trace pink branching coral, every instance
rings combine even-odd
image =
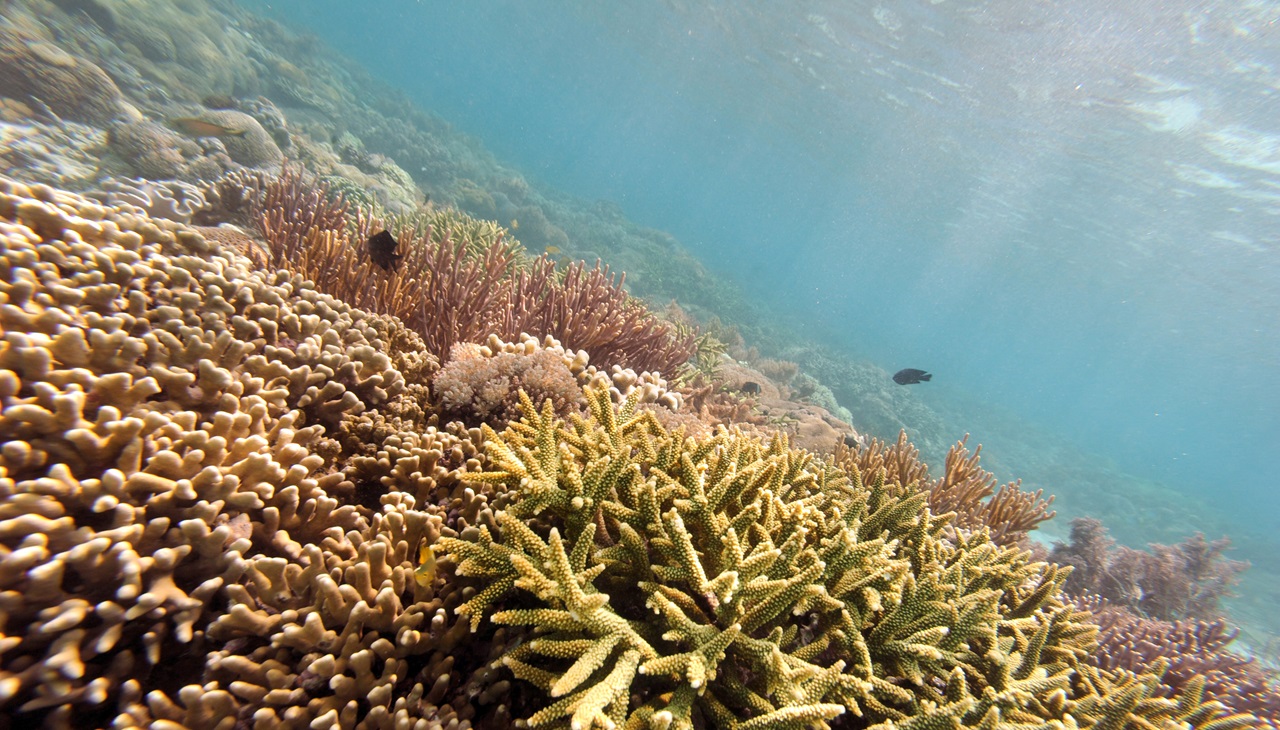
[[[342,232],[347,228],[347,205],[341,194],[332,194],[324,183],[309,184],[302,168],[293,168],[285,164],[280,175],[266,183],[260,196],[254,200],[252,217],[269,248],[270,260],[266,263],[275,268],[295,263],[302,253],[310,237],[322,231]]]
[[[1143,618],[1124,608],[1109,604],[1098,596],[1076,600],[1081,609],[1090,610],[1099,626],[1099,650],[1089,654],[1090,664],[1109,671],[1122,670],[1142,672],[1164,658],[1170,664],[1162,679],[1161,696],[1174,696],[1183,692],[1198,675],[1204,677],[1206,699],[1217,700],[1239,713],[1249,712],[1280,727],[1280,691],[1275,684],[1277,676],[1259,665],[1255,659],[1242,656],[1229,649],[1238,634],[1222,620],[1166,621]]]
[[[1160,620],[1191,619],[1212,619],[1220,616],[1219,602],[1236,582],[1236,575],[1249,567],[1247,562],[1228,559],[1223,555],[1231,543],[1226,537],[1209,543],[1200,533],[1177,545],[1151,544],[1149,552],[1121,546],[1116,548],[1101,522],[1093,518],[1073,519],[1070,544],[1055,544],[1049,560],[1076,568],[1064,588],[1073,595],[1094,593],[1115,604],[1126,606],[1139,615]]]
[[[569,348],[587,350],[595,362],[607,365],[622,364],[639,371],[646,370],[671,375],[693,356],[696,333],[678,334],[674,326],[657,318],[641,301],[630,296],[624,289],[625,273],[616,279],[599,261],[591,270],[582,262],[569,263],[561,276],[554,263],[543,256],[511,282],[511,306],[500,330],[507,338],[526,332],[552,336]]]
[[[321,184],[310,184],[301,169],[286,167],[279,177],[267,183],[255,201],[253,218],[271,253],[261,265],[288,268],[315,283],[317,289],[364,309],[396,316],[421,335],[430,352],[443,356],[458,342],[480,341],[492,334],[513,342],[523,333],[552,336],[570,348],[588,351],[594,363],[603,367],[616,365],[671,375],[693,355],[696,333],[680,333],[624,290],[624,277],[616,277],[599,264],[589,270],[581,261],[561,270],[546,255],[523,266],[523,249],[491,224],[482,224],[448,211],[432,211],[401,224],[388,222],[403,257],[396,271],[385,271],[371,264],[364,250],[366,238],[382,229],[383,223],[361,210],[349,227],[346,203]],[[479,235],[484,225],[498,231],[497,236]]]

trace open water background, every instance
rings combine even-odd
[[[612,200],[637,222],[671,232],[714,270],[744,285],[763,308],[800,325],[803,335],[846,349],[887,370],[919,366],[936,375],[912,394],[941,411],[969,410],[976,424],[1002,412],[1108,460],[1118,469],[1161,485],[1157,493],[1208,505],[1230,522],[1233,536],[1273,534],[1280,525],[1280,383],[1280,6],[1272,2],[943,0],[907,2],[567,1],[246,0],[244,5],[312,31],[539,182],[587,198]],[[1016,434],[982,438],[993,456]],[[1044,484],[1051,491],[1070,492],[1070,484]],[[1100,515],[1114,525],[1126,515]]]

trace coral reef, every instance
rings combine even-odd
[[[0,726],[453,728],[531,726],[792,727],[1162,730],[1255,728],[1277,720],[1275,677],[1229,648],[1235,633],[1217,618],[1219,600],[1243,565],[1222,558],[1223,541],[1116,551],[1099,529],[1055,553],[1074,573],[1037,562],[1022,549],[1052,501],[993,479],[959,443],[933,478],[910,443],[865,442],[841,420],[890,438],[906,422],[922,428],[925,452],[940,457],[950,443],[939,417],[878,370],[776,334],[768,350],[790,361],[762,360],[742,335],[765,347],[751,298],[714,277],[670,235],[631,224],[614,204],[580,201],[540,188],[316,42],[228,4],[153,0],[13,0],[0,31],[0,172],[80,190],[108,178],[97,201],[0,179]],[[724,348],[655,316],[629,292],[735,318],[702,332]],[[395,232],[410,265],[389,276],[367,263],[362,241],[381,224]],[[185,137],[162,121],[189,114],[245,134]],[[663,378],[700,351],[709,377],[671,389]],[[1062,602],[1063,579],[1122,603]],[[283,151],[315,172],[320,186],[296,167],[269,178]],[[502,223],[426,205],[421,193]],[[532,260],[512,233],[531,246],[563,249]]]
[[[1151,544],[1149,552],[1122,546],[1116,547],[1103,524],[1095,518],[1079,518],[1072,521],[1070,543],[1056,543],[1049,559],[1061,564],[1073,566],[1075,570],[1065,589],[1073,595],[1095,594],[1115,605],[1127,607],[1138,615],[1159,620],[1194,619],[1215,619],[1221,616],[1219,604],[1237,581],[1237,575],[1248,567],[1248,563],[1223,557],[1231,542],[1225,538],[1209,543],[1200,533],[1177,545]]]
[[[33,100],[60,117],[74,121],[105,124],[121,112],[124,101],[119,88],[103,70],[89,60],[74,55],[53,43],[7,26],[0,26],[0,95],[21,100]]]
[[[1140,702],[1154,693],[1157,676],[1102,672],[1081,663],[1093,644],[1094,627],[1056,597],[1065,573],[983,536],[943,538],[948,516],[933,517],[922,493],[885,483],[885,473],[843,472],[776,438],[767,443],[727,431],[703,440],[668,432],[629,399],[617,407],[604,389],[586,389],[591,416],[557,420],[550,402],[539,410],[525,397],[523,419],[499,434],[484,426],[489,470],[467,478],[497,485],[503,507],[493,524],[438,544],[475,592],[459,609],[476,631],[484,622],[522,628],[525,638],[501,660],[514,676],[543,690],[547,699],[524,721],[528,727],[813,727],[850,712],[885,728],[1060,722],[1076,725],[1209,721],[1227,716],[1226,708],[1189,692],[1170,703]],[[1225,722],[1257,727],[1259,720],[1246,716]]]
[[[1255,658],[1242,656],[1230,649],[1238,634],[1223,621],[1164,621],[1137,616],[1127,609],[1111,605],[1096,596],[1088,600],[1077,600],[1078,605],[1089,611],[1099,626],[1099,649],[1090,655],[1090,663],[1105,670],[1141,671],[1163,660],[1169,664],[1160,681],[1159,696],[1168,697],[1184,692],[1199,682],[1203,682],[1204,697],[1221,703],[1237,713],[1250,713],[1280,728],[1280,689],[1276,672],[1265,670]]]

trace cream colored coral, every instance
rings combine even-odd
[[[640,403],[654,403],[673,410],[679,410],[683,404],[683,397],[679,392],[668,388],[667,382],[660,374],[647,371],[638,374],[633,370],[614,365],[606,372],[589,363],[589,354],[584,350],[575,351],[565,347],[549,334],[541,340],[522,332],[519,343],[507,343],[496,335],[491,335],[477,352],[487,358],[501,352],[530,355],[540,350],[549,350],[559,355],[575,376],[581,386],[604,383],[609,387],[614,403],[622,403],[630,394],[632,390],[641,389]]]

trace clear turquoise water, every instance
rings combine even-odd
[[[751,289],[763,308],[798,318],[807,336],[848,348],[891,372],[906,366],[931,369],[936,381],[913,395],[951,412],[959,402],[988,404],[1112,460],[1119,468],[1211,504],[1245,533],[1280,529],[1275,457],[1280,454],[1280,110],[1280,7],[1273,3],[945,0],[914,2],[498,2],[278,0],[244,3],[314,32],[538,181],[577,195],[614,201],[634,220],[674,234],[712,268]]]

